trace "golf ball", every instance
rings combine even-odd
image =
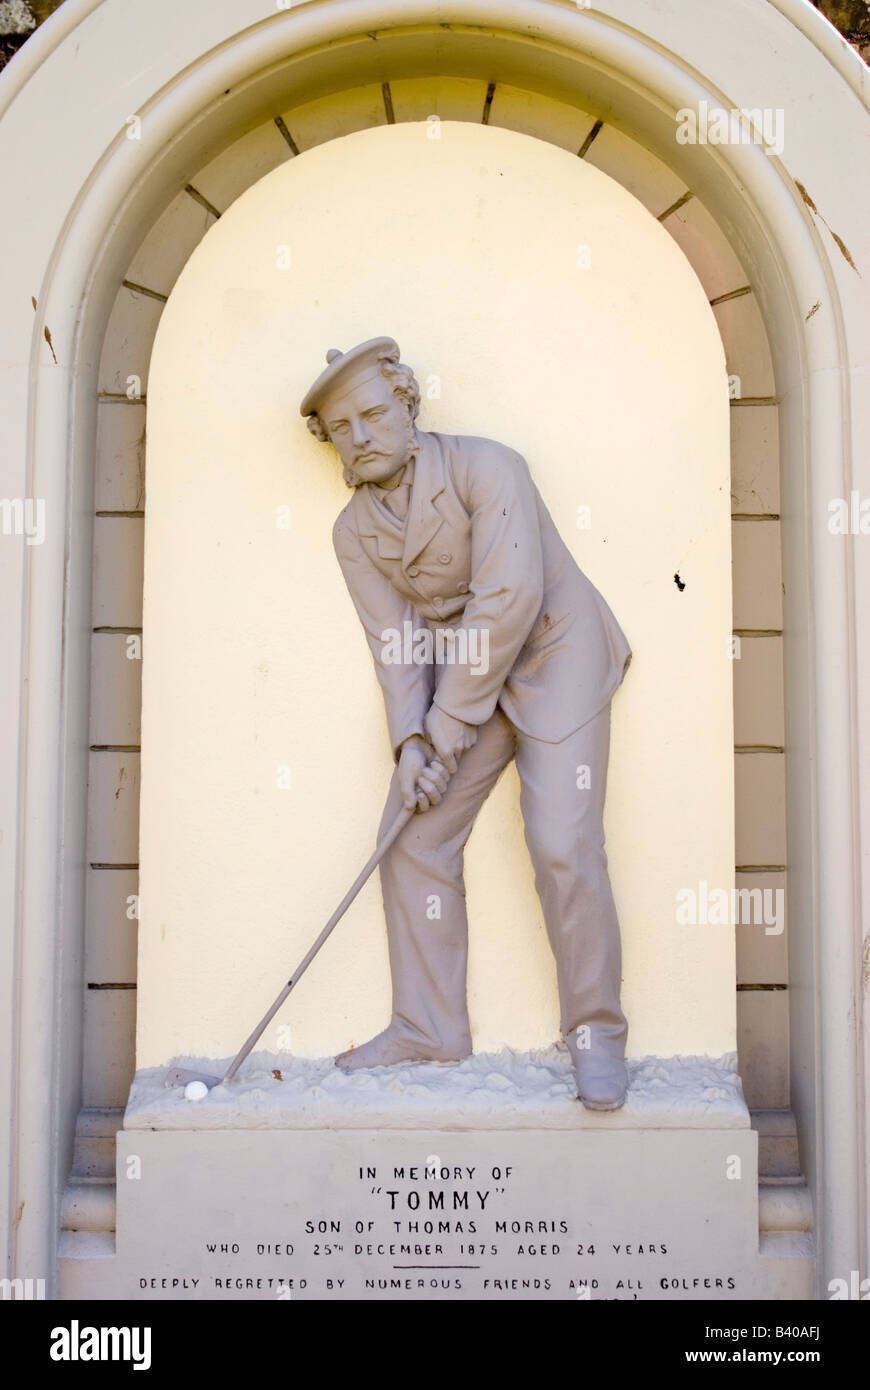
[[[186,1099],[190,1101],[199,1101],[206,1097],[208,1093],[208,1087],[201,1081],[192,1081],[186,1085],[184,1093]]]

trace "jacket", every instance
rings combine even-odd
[[[335,522],[333,538],[339,564],[369,642],[383,694],[394,755],[407,737],[423,731],[423,719],[433,699],[443,711],[471,725],[485,724],[498,705],[521,733],[557,744],[600,712],[623,680],[633,653],[607,602],[579,568],[557,530],[533,482],[526,462],[516,451],[489,439],[418,432],[419,444],[405,525],[390,524],[367,483],[360,486]],[[488,633],[488,666],[466,662],[398,660],[388,634],[418,632],[421,622],[431,630],[464,628],[481,650],[481,633]]]

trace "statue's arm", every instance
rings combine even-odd
[[[431,666],[385,660],[385,646],[388,654],[389,630],[403,634],[405,621],[414,623],[415,611],[411,603],[402,597],[371,562],[352,526],[342,515],[337,520],[333,533],[335,551],[349,592],[365,632],[384,697],[386,716],[394,757],[398,758],[401,745],[414,736],[424,737],[424,717],[431,703],[434,681]]]
[[[490,443],[486,447],[470,454],[454,479],[471,518],[471,579],[461,627],[489,632],[489,669],[462,664],[443,667],[434,702],[442,711],[467,724],[479,726],[491,717],[506,679],[540,611],[543,595],[543,556],[536,497],[527,464],[521,456],[510,449]]]

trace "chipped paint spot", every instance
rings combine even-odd
[[[852,257],[842,239],[833,230],[819,211],[814,201],[803,184],[795,179],[795,185],[807,207],[813,212],[826,227],[841,253],[854,271],[861,276]]]
[[[807,321],[818,311],[821,306],[821,301],[816,301],[816,303],[812,306],[808,312],[805,317],[805,321]]]
[[[860,275],[854,262],[843,240],[829,227],[827,227],[838,248],[851,267]]]

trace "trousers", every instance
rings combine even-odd
[[[601,712],[560,743],[550,744],[519,732],[499,707],[480,729],[476,744],[462,755],[440,804],[414,816],[382,862],[380,870],[392,979],[393,1025],[446,1057],[464,1057],[472,1052],[466,990],[468,928],[463,873],[465,847],[479,809],[511,758],[515,758],[521,785],[521,806],[526,840],[557,973],[562,1035],[583,1024],[598,1025],[601,1035],[623,1041],[628,1027],[620,1005],[621,949],[619,924],[608,872],[603,822],[610,737],[610,703]],[[399,812],[402,802],[396,771],[390,786],[381,827],[382,834]]]

